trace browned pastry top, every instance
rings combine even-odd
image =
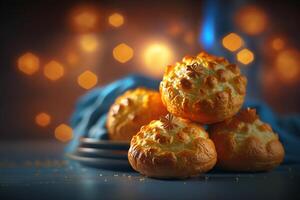
[[[203,52],[196,56],[185,56],[182,61],[175,64],[175,66],[168,66],[160,86],[160,90],[162,94],[162,99],[170,113],[204,123],[211,123],[224,120],[226,118],[230,117],[236,113],[242,104],[245,97],[247,80],[246,77],[240,74],[240,69],[234,64],[230,64],[225,58],[210,55]],[[199,117],[199,113],[205,115]]]
[[[133,137],[131,141],[131,146],[129,152],[129,160],[134,169],[147,176],[166,178],[179,177],[186,177],[195,175],[207,171],[213,167],[216,161],[216,152],[213,142],[208,137],[208,135],[204,129],[200,125],[184,119],[173,116],[169,114],[167,116],[162,118],[159,120],[154,120],[147,125],[142,127],[138,134]]]
[[[166,114],[167,112],[164,106],[163,106],[159,92],[152,90],[140,87],[126,92],[123,95],[119,96],[111,107],[108,114],[107,125],[109,132],[109,136],[111,139],[122,140],[126,140],[130,141],[131,137],[138,132],[141,127],[146,124],[155,119],[157,119],[161,116]]]
[[[211,133],[211,137],[215,144],[218,155],[218,164],[221,168],[238,171],[259,171],[268,170],[278,165],[283,161],[284,155],[284,149],[278,138],[278,135],[274,133],[270,125],[261,121],[256,113],[256,109],[247,109],[243,110],[235,116],[220,123],[212,125],[209,131]]]

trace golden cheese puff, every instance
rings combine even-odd
[[[274,133],[269,125],[261,121],[256,113],[256,109],[247,109],[243,110],[235,116],[220,123],[212,125],[209,130],[211,137],[215,144],[218,155],[218,166],[223,169],[235,171],[262,171],[269,170],[279,165],[283,161],[284,155],[284,150],[283,146],[279,140],[278,135]]]
[[[246,92],[246,87],[247,81],[246,77],[240,74],[240,69],[235,64],[231,64],[225,59],[221,57],[216,57],[202,52],[195,57],[187,56],[183,58],[182,62],[178,62],[175,66],[168,66],[166,70],[162,81],[160,85],[160,90],[163,102],[166,106],[169,112],[177,116],[201,123],[208,124],[219,122],[236,114],[242,106]]]
[[[172,116],[169,114],[165,117],[163,117],[159,120],[155,120],[142,127],[140,131],[132,138],[130,148],[128,152],[128,159],[131,165],[135,170],[148,177],[161,178],[185,178],[198,175],[208,171],[213,168],[217,160],[217,156],[214,144],[209,138],[203,127],[188,120]]]
[[[144,125],[155,119],[159,119],[159,117],[164,115],[168,112],[162,103],[161,98],[159,92],[152,90],[144,88],[139,88],[127,91],[122,95],[117,98],[114,103],[111,107],[108,113],[107,122],[107,127],[109,134],[109,138],[113,140],[117,140],[130,141],[133,135],[135,135],[140,129]]]

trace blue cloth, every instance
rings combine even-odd
[[[151,79],[138,75],[131,75],[116,81],[106,86],[92,90],[82,97],[77,104],[75,111],[71,119],[71,125],[74,130],[74,138],[71,143],[67,147],[66,151],[70,152],[74,151],[78,145],[80,137],[86,137],[98,139],[107,139],[107,133],[105,125],[106,119],[106,114],[111,105],[118,96],[128,90],[141,86],[158,90],[159,84],[160,81]],[[285,163],[300,163],[300,120],[300,116],[296,115],[292,116],[282,117],[277,116],[265,103],[258,101],[250,100],[246,99],[244,107],[256,108],[257,112],[260,116],[262,120],[270,124],[276,133],[278,133],[286,151]]]

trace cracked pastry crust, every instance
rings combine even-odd
[[[161,178],[185,178],[198,175],[208,171],[213,168],[217,160],[217,156],[214,144],[209,138],[203,127],[197,124],[185,119],[174,117],[170,114],[158,120],[155,120],[142,127],[140,131],[132,138],[130,148],[128,152],[128,159],[131,165],[135,170],[148,177]]]
[[[248,109],[243,110],[235,116],[220,123],[212,125],[209,130],[211,137],[215,144],[218,155],[218,166],[223,169],[235,171],[264,171],[269,170],[279,165],[284,160],[284,150],[283,146],[279,140],[278,135],[273,132],[271,127],[266,123],[262,122],[257,114],[255,109]]]
[[[247,80],[245,76],[241,75],[239,67],[234,64],[230,64],[227,60],[221,57],[216,57],[203,52],[194,57],[188,56],[183,58],[182,62],[178,62],[175,66],[168,66],[160,85],[160,90],[163,102],[166,106],[168,111],[174,115],[192,120],[201,123],[208,124],[222,121],[227,118],[229,118],[236,114],[242,106],[246,92],[246,88]]]
[[[130,141],[133,135],[137,133],[143,125],[147,124],[151,121],[165,115],[167,111],[163,104],[161,100],[160,93],[153,90],[148,89],[144,88],[138,88],[136,89],[127,91],[122,95],[117,98],[114,103],[110,108],[108,114],[106,126],[107,126],[109,138],[115,140]]]

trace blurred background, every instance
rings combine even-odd
[[[67,143],[72,137],[72,131],[68,123],[76,102],[79,97],[95,87],[100,87],[126,75],[134,73],[142,74],[157,79],[161,79],[165,65],[174,63],[186,55],[195,55],[203,50],[216,55],[225,57],[240,66],[249,79],[247,98],[265,101],[278,115],[286,115],[300,112],[300,43],[299,39],[300,29],[298,22],[300,18],[299,10],[300,2],[287,0],[283,1],[236,1],[207,0],[203,1],[173,0],[154,1],[136,0],[73,1],[46,0],[42,1],[24,0],[2,0],[0,8],[1,29],[0,34],[1,45],[0,76],[0,139],[53,139]]]

